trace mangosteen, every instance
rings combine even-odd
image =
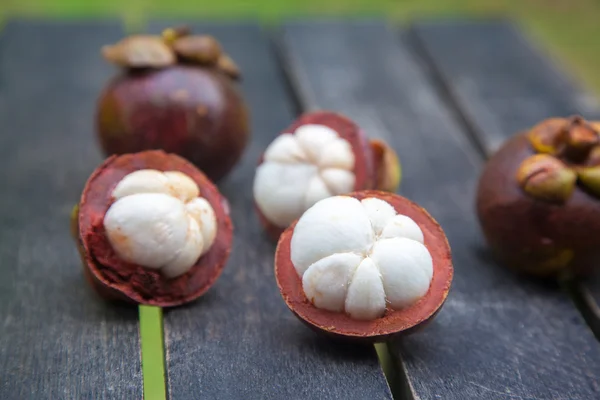
[[[109,81],[99,97],[96,118],[97,135],[102,149],[106,155],[133,153],[153,149],[159,149],[182,156],[198,167],[214,182],[226,176],[242,156],[249,140],[249,114],[243,98],[236,84],[240,76],[239,68],[224,51],[216,39],[207,35],[193,35],[187,28],[166,29],[161,35],[131,35],[112,45],[103,46],[102,53],[105,59],[121,68],[120,73]]]
[[[267,232],[275,239],[295,220],[305,211],[318,201],[327,197],[365,189],[378,189],[393,192],[399,187],[401,170],[397,155],[387,144],[378,140],[369,140],[360,128],[352,121],[343,115],[328,111],[315,111],[303,115],[279,135],[266,149],[255,174],[253,190],[256,207],[260,219]]]
[[[109,157],[95,170],[86,183],[79,203],[72,216],[72,232],[76,240],[84,266],[85,275],[96,290],[107,298],[163,307],[180,305],[193,300],[205,293],[219,277],[228,259],[232,242],[232,225],[226,200],[210,180],[188,161],[176,155],[155,150]]]
[[[599,125],[585,120],[578,115],[567,118],[550,118],[509,139],[487,162],[479,179],[477,195],[477,214],[484,234],[489,244],[504,265],[517,271],[542,277],[573,276],[584,276],[600,268],[600,145]]]
[[[421,207],[400,195],[382,191],[366,190],[338,196],[329,197],[317,202],[283,232],[279,240],[275,257],[275,276],[282,296],[289,309],[302,321],[315,330],[339,338],[368,342],[381,342],[394,336],[413,332],[431,320],[443,305],[450,289],[453,271],[450,246],[440,225]]]

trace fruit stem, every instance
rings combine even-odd
[[[166,385],[165,362],[163,321],[162,308],[154,306],[140,305],[139,310],[140,334],[144,400],[166,400]]]

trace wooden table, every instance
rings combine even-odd
[[[519,277],[494,262],[484,244],[473,210],[475,183],[485,157],[508,136],[548,116],[580,113],[587,117],[600,117],[600,108],[507,21],[467,21],[421,22],[404,29],[387,26],[380,20],[295,21],[269,31],[254,23],[191,23],[196,31],[215,35],[245,72],[241,86],[251,108],[253,139],[237,169],[219,186],[230,202],[236,228],[233,254],[220,280],[200,301],[165,313],[169,399],[392,399],[443,399],[600,400],[600,347],[590,326],[600,333],[600,320],[594,298],[600,299],[600,283],[543,284]],[[97,298],[86,285],[68,227],[69,214],[87,178],[102,159],[92,132],[95,97],[114,70],[100,58],[99,47],[120,39],[125,32],[117,21],[60,22],[20,20],[6,23],[0,41],[0,329],[0,399],[141,399],[142,387],[137,310],[110,305]],[[405,173],[400,192],[428,209],[445,229],[453,249],[455,279],[447,303],[433,324],[421,333],[389,343],[388,384],[373,347],[335,343],[319,337],[294,318],[281,299],[273,278],[273,244],[264,236],[252,207],[252,178],[257,159],[266,145],[302,111],[319,108],[337,110],[353,118],[373,137],[385,138],[399,153]],[[150,22],[148,31],[155,32],[179,20]]]

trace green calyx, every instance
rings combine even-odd
[[[524,191],[530,195],[538,199],[553,202],[563,203],[569,198],[574,190],[577,179],[576,173],[562,162],[552,156],[545,154],[536,154],[525,159],[520,166],[517,173],[517,180]]]
[[[527,137],[536,154],[524,160],[519,169],[517,178],[522,189],[533,197],[543,200],[555,202],[565,202],[571,195],[578,182],[596,196],[600,196],[600,136],[599,131],[600,123],[587,121],[578,115],[568,118],[551,118],[543,121],[535,126],[527,133]]]
[[[578,177],[581,184],[596,196],[600,196],[600,164],[595,166],[579,168],[577,172]]]

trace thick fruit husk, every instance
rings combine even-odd
[[[232,243],[232,226],[226,199],[222,197],[217,188],[197,169],[183,158],[160,151],[147,151],[141,153],[110,157],[96,169],[87,182],[78,207],[73,211],[78,220],[72,222],[72,232],[77,234],[76,241],[83,261],[86,278],[103,297],[131,302],[165,307],[176,306],[192,301],[206,292],[215,282],[220,275],[228,259]],[[217,220],[217,235],[209,251],[201,257],[187,273],[172,279],[165,278],[158,271],[122,261],[114,252],[105,234],[103,222],[104,216],[113,201],[111,195],[114,188],[121,179],[133,171],[146,168],[167,171],[180,171],[191,177],[199,186],[201,195],[210,203],[215,212]]]
[[[549,277],[564,274],[584,275],[599,267],[600,253],[600,201],[585,190],[578,184],[569,197],[559,204],[535,198],[523,191],[516,178],[518,168],[525,159],[533,155],[534,151],[525,134],[520,134],[507,141],[502,147],[486,164],[479,181],[477,197],[477,212],[483,232],[488,242],[507,267],[530,274]]]
[[[340,137],[348,141],[353,149],[355,157],[355,166],[353,171],[355,175],[355,183],[354,190],[375,189],[378,176],[375,168],[374,151],[372,151],[371,145],[363,131],[352,121],[341,114],[329,111],[320,110],[303,114],[281,133],[293,133],[298,128],[303,125],[310,124],[317,124],[326,126],[336,131]],[[255,207],[260,221],[268,235],[276,242],[286,227],[280,227],[273,224],[265,217],[258,207]],[[263,162],[262,157],[258,164]]]
[[[231,170],[241,157],[249,139],[249,114],[241,94],[231,79],[216,68],[184,65],[177,65],[165,69],[153,70],[127,71],[113,79],[104,90],[99,98],[96,120],[99,142],[106,155],[133,153],[145,150],[159,149],[182,156],[197,166],[213,181],[220,180]]]
[[[402,310],[387,309],[383,317],[370,321],[356,320],[344,313],[338,313],[316,308],[305,295],[302,286],[302,281],[291,262],[290,249],[295,223],[286,229],[279,240],[275,256],[275,274],[278,286],[285,302],[290,309],[299,319],[318,332],[341,339],[364,342],[383,342],[394,336],[411,333],[425,326],[440,310],[448,295],[453,277],[453,270],[450,246],[440,225],[422,208],[404,197],[384,191],[367,190],[348,194],[360,200],[369,197],[376,197],[385,201],[392,205],[398,213],[410,217],[419,225],[424,235],[424,243],[433,258],[434,273],[429,290],[425,296],[412,305]]]

